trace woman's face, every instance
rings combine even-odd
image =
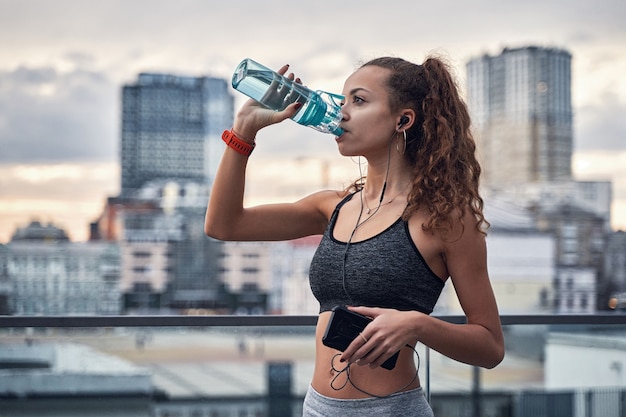
[[[357,70],[345,82],[343,91],[344,99],[342,107],[343,120],[341,124],[344,132],[337,140],[340,153],[345,156],[367,156],[375,152],[383,151],[387,152],[390,140],[395,136],[396,116],[392,114],[389,105],[389,94],[384,84],[390,70],[378,66],[368,65]]]

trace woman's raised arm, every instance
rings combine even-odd
[[[335,202],[330,193],[337,195],[334,191],[318,192],[293,203],[263,205],[249,208],[243,207],[246,171],[248,156],[228,146],[225,150],[212,187],[205,218],[205,233],[209,236],[222,240],[287,240],[314,234],[320,234],[324,231],[330,212],[328,201]],[[302,104],[298,102],[291,103],[284,111],[269,110],[253,100],[248,100],[237,113],[232,132],[240,141],[253,145],[257,132],[264,127],[280,122],[294,115]],[[286,64],[278,72],[282,75],[289,69]],[[287,78],[294,79],[294,75],[290,73]]]

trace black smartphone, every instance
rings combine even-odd
[[[372,319],[352,311],[343,306],[335,306],[332,310],[330,319],[324,335],[322,339],[323,344],[327,346],[343,352],[349,345],[364,329]],[[399,355],[399,350],[391,357],[380,366],[388,370],[392,370],[395,366]]]

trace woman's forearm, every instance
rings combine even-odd
[[[231,240],[236,234],[236,227],[243,212],[243,203],[245,187],[245,176],[248,157],[238,153],[231,149],[226,148],[215,177],[211,190],[205,217],[205,221],[204,230],[207,235],[220,240]]]
[[[457,324],[450,323],[434,317],[422,315],[418,320],[419,324],[416,330],[417,339],[424,344],[442,354],[453,359],[470,365],[479,366],[490,369],[498,365],[504,357],[504,346],[500,331],[491,332],[487,326],[475,323]]]

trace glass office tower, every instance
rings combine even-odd
[[[221,132],[232,125],[234,99],[228,88],[226,80],[207,77],[185,77],[166,74],[139,74],[136,84],[123,86],[122,95],[121,158],[121,196],[130,196],[148,182],[163,179],[189,181],[211,184],[217,165]]]
[[[468,105],[474,126],[474,134],[477,142],[479,159],[483,165],[483,182],[491,188],[502,189],[509,185],[571,180],[572,175],[571,162],[573,147],[573,132],[571,90],[571,54],[565,50],[532,46],[512,49],[505,48],[500,55],[494,56],[485,55],[471,60],[466,64]]]

